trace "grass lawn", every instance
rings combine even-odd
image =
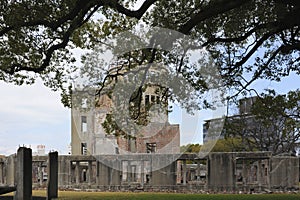
[[[300,200],[300,194],[263,194],[265,195],[255,194],[248,195],[240,194],[197,194],[185,194],[163,193],[152,193],[148,192],[146,193],[140,192],[142,193],[122,192],[83,192],[63,191],[59,191],[59,200],[236,200],[234,199],[241,200]],[[39,190],[37,191],[33,191],[33,196],[37,196],[44,197],[46,196],[46,190]],[[13,193],[2,195],[5,196],[13,196]]]
[[[137,200],[137,199],[142,200],[149,200],[147,199],[154,200],[195,200],[230,200],[234,199],[249,200],[300,200],[300,194],[274,194],[260,195],[256,194],[248,195],[232,195],[228,194],[224,195],[218,194],[217,195],[213,194],[206,195],[202,194],[184,194],[162,193],[136,193],[128,192],[130,193],[112,192],[77,192],[63,191],[59,191],[59,200],[85,200],[89,199],[94,200]],[[33,196],[46,196],[46,191],[33,191]]]

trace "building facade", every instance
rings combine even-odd
[[[143,153],[173,154],[180,153],[180,129],[178,124],[171,124],[168,122],[167,105],[167,100],[163,101],[162,92],[159,91],[159,86],[148,82],[146,87],[143,88],[142,97],[140,102],[141,110],[145,111],[146,108],[161,105],[165,106],[165,110],[157,109],[152,112],[149,121],[144,125],[139,126],[137,131],[126,129],[127,135],[121,135],[113,130],[109,134],[103,124],[107,118],[113,114],[124,115],[122,110],[120,108],[116,108],[115,103],[119,97],[113,97],[106,94],[99,95],[93,103],[94,96],[84,95],[88,91],[79,90],[74,92],[79,106],[72,108],[71,137],[71,151],[72,155],[109,155],[120,154]],[[116,124],[120,130],[122,128],[122,122],[117,121],[116,117]],[[152,69],[148,72],[153,75],[158,72]],[[116,68],[111,69],[111,73],[115,73]]]
[[[255,128],[255,123],[253,122],[255,117],[251,112],[252,106],[256,100],[258,98],[256,97],[250,97],[248,98],[244,98],[239,100],[238,111],[237,113],[231,116],[226,117],[227,122],[231,123],[233,125],[243,119],[243,120],[248,128],[249,129],[251,129],[253,125]],[[225,118],[215,118],[213,119],[205,120],[203,126],[203,143],[207,143],[209,141],[221,139],[224,139],[226,133],[224,128],[220,135],[217,135],[213,134],[213,130],[219,128],[217,127],[211,127],[214,126],[223,126],[225,122]]]

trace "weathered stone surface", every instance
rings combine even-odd
[[[271,162],[271,170],[270,172],[271,176],[270,176],[272,188],[289,189],[298,189],[299,187],[299,158],[295,157],[272,157]]]
[[[225,153],[214,153],[209,155],[208,166],[208,186],[210,189],[217,190],[233,190],[235,187],[235,154],[229,153],[223,154]]]
[[[86,190],[90,189],[120,191],[167,191],[171,190],[180,192],[189,191],[198,192],[196,190],[218,192],[241,192],[245,193],[249,192],[266,191],[285,191],[298,189],[299,171],[299,158],[295,157],[272,157],[271,152],[234,152],[230,153],[210,153],[206,158],[200,158],[195,154],[144,154],[122,155],[76,156],[58,156],[58,186],[62,189],[67,189],[76,188]],[[19,172],[15,168],[16,157],[12,156],[0,159],[3,164],[3,183],[6,184],[17,179],[14,173]],[[33,162],[47,162],[48,156],[37,156],[33,158]],[[201,163],[201,171],[198,170]]]
[[[14,198],[16,200],[31,200],[32,198],[32,150],[29,148],[24,147],[20,147],[17,152],[16,174],[16,185],[17,189]]]
[[[4,179],[4,183],[5,185],[14,186],[15,184],[16,162],[16,155],[12,155],[6,158],[8,159],[5,162],[5,168],[4,166],[5,170],[4,169],[6,176],[6,178]]]
[[[58,152],[50,152],[48,157],[48,176],[47,193],[47,200],[50,200],[58,197]]]

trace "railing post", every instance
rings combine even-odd
[[[50,152],[48,156],[48,177],[47,194],[47,200],[50,200],[58,197],[58,152]]]
[[[16,171],[17,169],[16,178],[16,192],[14,196],[14,200],[31,200],[32,198],[32,150],[29,148],[24,147],[20,147],[17,152],[17,158]]]

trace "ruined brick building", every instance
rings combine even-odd
[[[90,101],[93,96],[77,95],[77,101],[81,101],[80,106],[72,109],[71,136],[71,151],[72,155],[103,155],[107,154],[112,155],[116,154],[139,153],[152,153],[175,154],[180,152],[180,130],[178,124],[170,124],[168,121],[168,115],[165,109],[165,119],[162,120],[155,117],[144,127],[140,128],[139,132],[134,134],[134,137],[130,137],[116,136],[116,134],[108,134],[103,125],[104,122],[108,115],[112,114],[112,110],[114,109],[114,98],[110,97],[106,94],[102,94],[96,100],[95,106],[91,110],[89,106]],[[156,84],[152,84],[150,80],[142,93],[141,105],[142,109],[145,107],[154,106],[161,103],[162,99],[162,94]],[[154,75],[161,72],[155,69],[149,69],[147,76]],[[116,73],[119,67],[114,67],[109,70],[111,74]],[[74,95],[81,93],[83,91],[75,91]],[[159,115],[162,113],[156,113]],[[162,112],[161,110],[157,112]]]

